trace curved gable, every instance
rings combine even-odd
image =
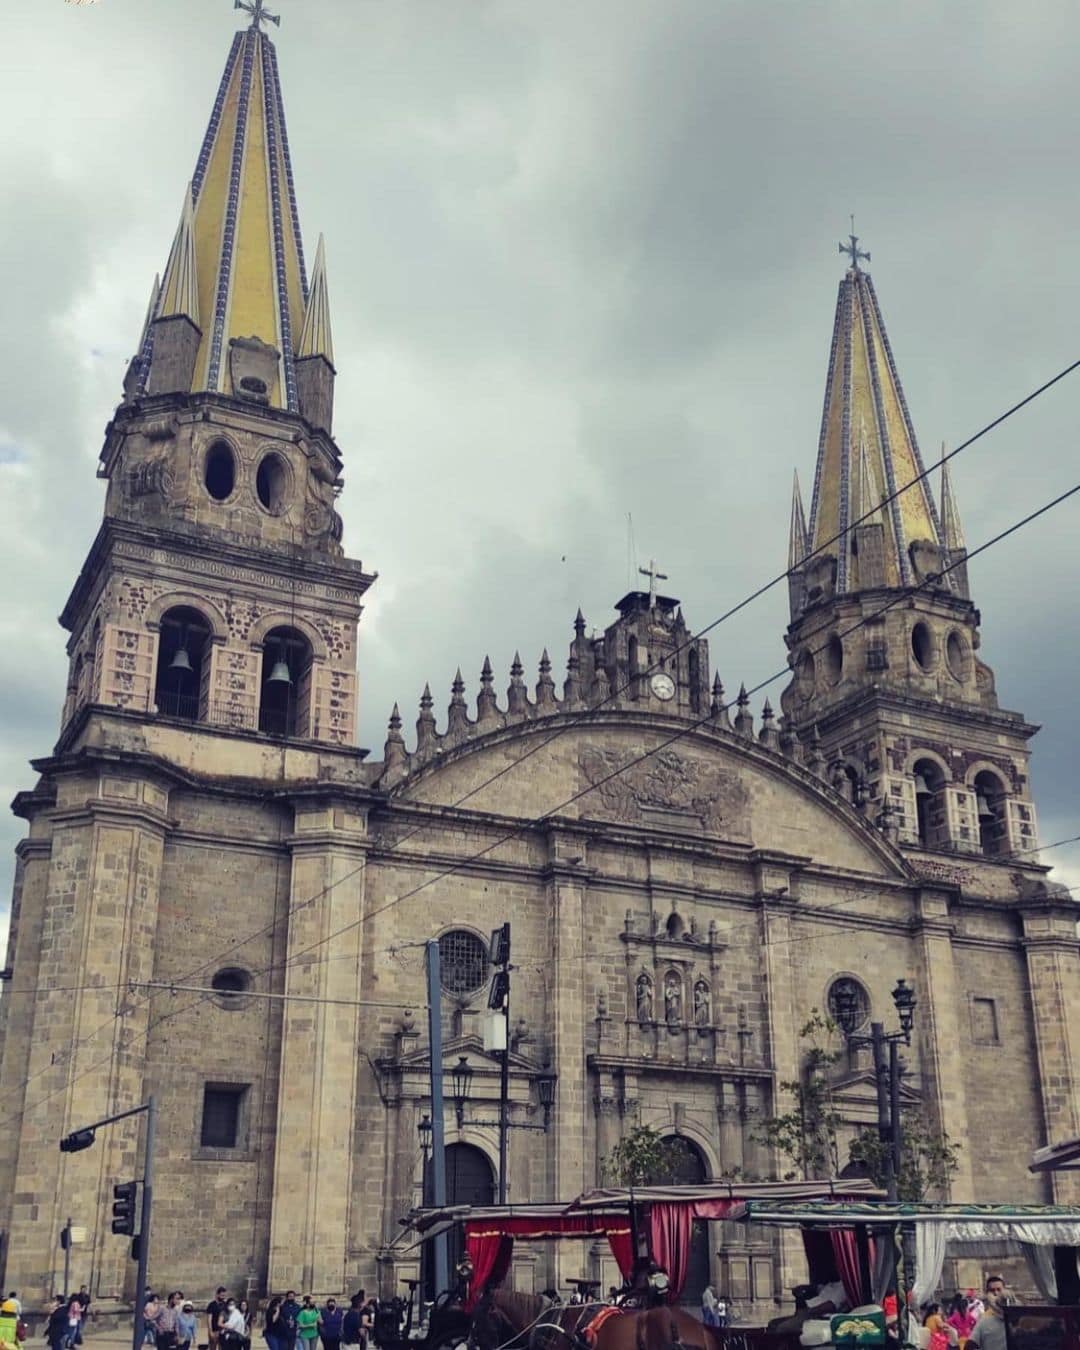
[[[444,751],[391,789],[391,797],[533,820],[544,815],[701,837],[732,845],[826,859],[833,867],[893,876],[908,873],[901,855],[835,792],[801,766],[734,733],[702,726],[690,732],[680,720],[614,710],[591,713],[587,719],[557,716],[473,736]]]

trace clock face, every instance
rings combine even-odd
[[[650,682],[652,691],[657,698],[663,701],[668,701],[674,697],[676,690],[675,684],[671,677],[665,673],[660,672],[653,675]]]

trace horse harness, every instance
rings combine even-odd
[[[600,1330],[612,1318],[622,1316],[625,1310],[619,1305],[590,1303],[581,1306],[575,1324],[569,1328],[556,1321],[543,1321],[533,1325],[533,1333],[546,1330],[556,1332],[568,1339],[577,1350],[594,1350]],[[562,1305],[565,1314],[572,1305]],[[545,1313],[551,1312],[550,1307]]]

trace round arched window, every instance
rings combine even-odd
[[[235,1000],[249,989],[251,981],[249,973],[241,968],[227,967],[218,970],[211,979],[211,987],[220,997],[223,1005],[227,1005]]]
[[[870,1002],[869,995],[864,985],[852,976],[842,976],[833,980],[829,987],[827,1001],[829,1015],[837,1025],[843,1026],[842,1012],[848,1008],[853,1011],[854,1020],[851,1024],[853,1029],[857,1029],[866,1023],[870,1015]]]
[[[968,650],[965,640],[957,630],[953,630],[949,634],[946,645],[946,659],[949,670],[953,677],[959,682],[963,682],[967,674]]]
[[[838,635],[832,634],[825,645],[823,656],[825,667],[829,681],[834,685],[839,682],[843,669],[844,655],[842,642]]]
[[[211,497],[218,501],[223,501],[231,496],[235,485],[235,459],[230,445],[224,441],[215,441],[208,450],[204,462],[204,480],[206,488]]]
[[[454,929],[443,933],[439,939],[440,969],[442,987],[447,994],[465,996],[476,992],[485,985],[488,977],[488,953],[486,945],[482,939],[468,930]]]
[[[291,477],[288,464],[282,456],[272,451],[263,456],[256,470],[255,482],[257,499],[270,514],[281,514],[286,508],[289,502]]]
[[[935,653],[933,639],[930,629],[925,623],[919,622],[912,628],[911,639],[911,647],[914,658],[919,668],[925,672],[929,672],[933,667]]]

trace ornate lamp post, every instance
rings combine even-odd
[[[889,1200],[895,1201],[898,1197],[902,1142],[900,1110],[900,1087],[902,1068],[899,1058],[899,1043],[910,1045],[916,1004],[915,992],[902,977],[891,994],[899,1018],[899,1030],[887,1033],[882,1022],[871,1022],[870,1034],[856,1034],[859,1011],[858,991],[851,981],[838,981],[831,994],[832,1012],[850,1048],[870,1047],[873,1053],[874,1071],[877,1088],[879,1138],[889,1146],[886,1155],[886,1187]]]

